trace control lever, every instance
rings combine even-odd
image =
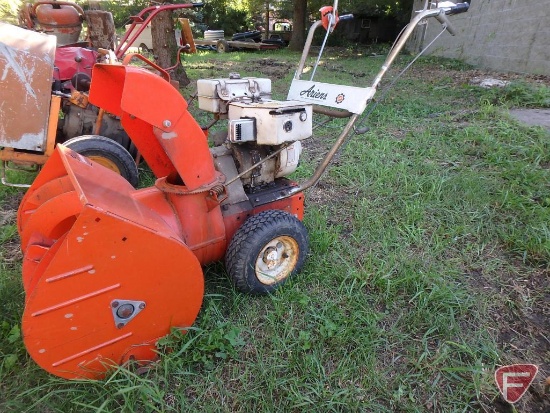
[[[435,16],[436,20],[440,22],[445,29],[453,36],[455,36],[456,32],[456,31],[450,22],[446,15],[447,14],[440,13],[439,15]]]

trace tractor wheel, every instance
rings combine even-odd
[[[226,40],[220,39],[222,40],[218,40],[216,44],[216,49],[218,53],[225,53],[230,51],[230,47],[228,42]]]
[[[265,294],[273,292],[290,277],[301,270],[308,252],[308,236],[307,231],[303,223],[289,213],[279,210],[268,210],[251,217],[242,225],[231,240],[226,255],[226,267],[232,281],[240,291],[255,294]]]
[[[138,183],[138,170],[135,161],[128,151],[120,144],[113,140],[99,135],[84,135],[64,141],[63,145],[113,171],[124,177],[132,186],[136,187]]]

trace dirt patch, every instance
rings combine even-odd
[[[548,268],[533,268],[510,256],[498,246],[487,247],[479,260],[480,265],[473,264],[471,268],[464,268],[465,280],[476,294],[483,294],[489,305],[494,322],[489,332],[495,337],[502,354],[501,365],[530,363],[539,366],[539,372],[528,392],[516,405],[517,411],[532,412],[550,412],[550,395],[545,389],[545,379],[550,376],[550,274]],[[486,412],[505,413],[516,411],[499,395],[493,399],[486,395],[481,395],[480,401],[482,410]],[[501,262],[497,271],[486,271],[483,262]]]

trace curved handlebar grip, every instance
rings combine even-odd
[[[343,15],[339,16],[339,20],[341,21],[344,20],[350,20],[354,19],[354,15],[352,14],[345,14],[347,15]]]
[[[457,3],[456,6],[451,7],[450,9],[446,11],[447,16],[448,15],[452,15],[467,12],[470,6],[471,5],[467,2],[462,2],[464,3]]]

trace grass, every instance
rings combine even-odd
[[[512,95],[509,90],[487,91],[467,85],[469,67],[455,61],[428,58],[420,61],[368,118],[369,133],[351,138],[320,183],[308,192],[305,222],[311,237],[311,254],[302,273],[273,296],[248,297],[233,290],[220,263],[205,267],[207,292],[196,324],[184,335],[176,331],[160,343],[161,359],[142,375],[120,367],[105,381],[68,382],[45,374],[27,357],[18,328],[24,301],[20,279],[20,255],[15,255],[17,239],[13,217],[15,189],[0,188],[0,211],[7,217],[0,232],[0,300],[2,319],[0,326],[0,410],[21,412],[320,411],[424,412],[509,411],[500,401],[492,378],[496,366],[517,361],[538,363],[543,376],[549,375],[548,344],[544,342],[544,317],[548,317],[549,205],[549,139],[546,130],[522,126],[505,114],[508,107],[542,105],[548,90],[523,78]],[[202,54],[186,58],[185,64],[190,78],[225,77],[230,72],[273,78],[274,97],[284,98],[299,55],[285,51],[263,53]],[[328,53],[319,72],[320,79],[366,86],[383,59],[335,49]],[[339,120],[315,130],[315,139],[307,140],[296,179],[309,176],[320,153],[336,138],[343,124]],[[549,402],[537,387],[516,405],[517,411],[543,411]],[[408,57],[397,63],[403,68]]]

